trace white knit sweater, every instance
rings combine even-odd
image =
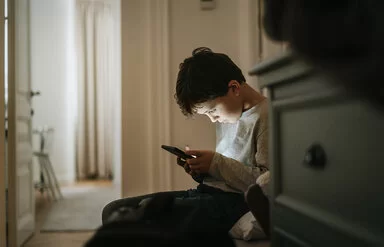
[[[255,184],[259,177],[258,183],[263,186],[268,183],[269,179],[268,146],[268,102],[266,98],[263,101],[243,113],[240,119],[235,124],[223,124],[217,123],[216,128],[216,152],[212,160],[209,172],[211,176],[204,179],[204,184],[221,189],[225,191],[241,193],[246,191],[250,185]],[[268,176],[259,176],[267,172]]]

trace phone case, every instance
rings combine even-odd
[[[193,158],[193,156],[187,154],[183,151],[176,147],[164,145],[161,146],[161,147],[171,153],[185,160],[188,159]]]
[[[194,158],[193,156],[187,154],[183,151],[176,147],[164,145],[161,145],[162,148],[175,155],[179,157],[183,160]],[[192,177],[196,182],[201,183],[202,183],[204,179],[206,176],[206,174],[193,174]],[[191,169],[187,168],[186,171],[189,172],[190,170]],[[183,165],[179,164],[181,167],[183,167]]]

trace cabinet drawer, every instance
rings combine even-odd
[[[286,207],[276,206],[273,211],[273,220],[274,222],[272,230],[272,242],[273,246],[284,246],[285,243],[288,246],[312,247],[321,246],[339,246],[358,247],[365,246],[363,247],[383,246],[383,243],[380,238],[371,234],[366,234],[365,229],[360,228],[358,232],[354,231],[348,231],[337,229],[334,226],[337,221],[332,217],[332,223],[328,222],[325,224],[306,215],[305,211],[299,212],[290,209]]]
[[[380,114],[373,108],[360,101],[354,100],[340,100],[335,97],[328,97],[320,102],[308,100],[300,103],[291,103],[272,105],[273,110],[274,142],[273,158],[276,181],[274,187],[274,192],[278,199],[279,195],[290,198],[300,204],[301,203],[355,223],[383,234],[384,218],[382,211],[384,207],[382,192],[384,177],[384,115]],[[308,148],[317,143],[323,148],[326,157],[324,166],[310,165],[304,161]]]

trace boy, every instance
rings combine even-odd
[[[228,232],[232,227],[249,209],[244,199],[244,194],[250,186],[268,177],[267,113],[267,100],[247,84],[241,71],[227,55],[213,52],[208,48],[203,47],[194,50],[191,57],[185,59],[180,66],[177,80],[175,97],[181,110],[185,115],[202,114],[207,115],[212,122],[218,122],[216,134],[217,138],[216,152],[208,150],[189,150],[185,152],[196,157],[187,160],[184,166],[190,175],[205,175],[203,180],[194,190],[165,192],[131,198],[121,199],[110,203],[103,209],[103,224],[113,212],[122,207],[134,208],[147,199],[160,194],[172,195],[175,199],[174,204],[175,209],[172,218],[177,214],[177,207],[190,207],[187,229],[189,231],[201,231],[201,227],[220,232]],[[262,187],[268,182],[262,182]],[[181,159],[177,159],[178,165]]]

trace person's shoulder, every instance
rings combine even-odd
[[[262,95],[262,99],[255,105],[255,110],[260,114],[267,114],[268,110],[269,102],[267,97],[263,96]]]
[[[255,98],[257,101],[251,108],[242,113],[241,120],[248,122],[255,122],[259,121],[260,118],[265,118],[265,114],[266,116],[268,112],[268,99],[264,96],[260,94]]]
[[[262,95],[261,96],[260,102],[256,105],[267,106],[268,104],[268,100],[269,102],[268,98]]]
[[[256,105],[255,106],[255,115],[257,115],[257,117],[256,121],[260,123],[257,125],[265,125],[268,123],[268,119],[269,103],[268,98],[267,98],[263,96],[263,99]]]

